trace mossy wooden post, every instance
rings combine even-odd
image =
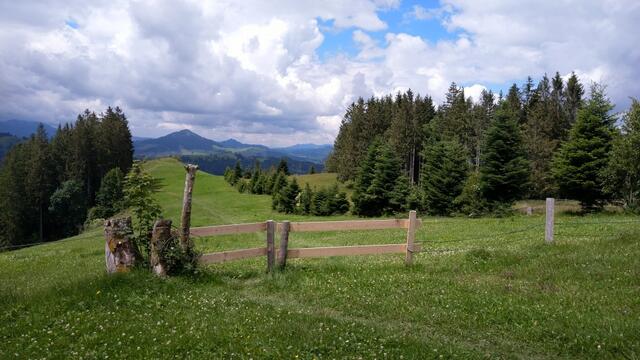
[[[180,244],[183,249],[187,249],[189,245],[190,224],[192,201],[192,195],[195,178],[198,166],[196,165],[189,164],[185,166],[186,173],[186,177],[184,191],[180,233]]]
[[[411,210],[409,213],[409,218],[407,230],[406,251],[405,264],[409,265],[413,263],[413,254],[415,249],[414,247],[416,226],[417,220],[417,215],[415,210]]]
[[[150,265],[154,273],[161,276],[166,276],[166,267],[160,255],[160,249],[168,243],[172,235],[171,232],[171,220],[160,219],[155,222],[152,233],[150,252]]]
[[[280,246],[278,256],[278,267],[283,270],[286,266],[288,246],[288,240],[290,228],[290,221],[283,221],[281,224],[281,229]]]
[[[554,212],[555,198],[546,198],[546,212],[545,235],[545,242],[549,244],[554,243]]]
[[[131,239],[133,234],[131,222],[131,217],[125,217],[123,218],[114,218],[106,220],[104,225],[105,247],[105,255],[106,269],[108,273],[123,272],[127,272],[135,265],[139,255],[136,247]]]
[[[267,234],[266,238],[267,258],[267,271],[268,273],[272,272],[275,265],[275,243],[274,245],[275,231],[276,223],[272,220],[268,220],[266,230]]]

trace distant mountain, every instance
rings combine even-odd
[[[196,163],[205,171],[218,175],[222,174],[227,166],[233,166],[237,160],[245,166],[251,166],[258,159],[261,163],[263,168],[267,168],[278,163],[283,158],[287,159],[290,171],[294,173],[307,173],[312,166],[318,171],[322,170],[324,160],[333,147],[329,145],[302,144],[284,148],[272,149],[263,145],[245,144],[234,139],[230,139],[223,141],[216,141],[205,138],[189,130],[181,130],[156,139],[134,139],[135,158],[151,158],[167,156],[180,156],[183,162]]]
[[[158,157],[174,155],[208,154],[220,149],[220,147],[217,142],[203,137],[185,129],[159,138],[154,139],[134,140],[135,157]]]
[[[241,155],[245,158],[256,158],[261,159],[286,157],[292,160],[322,164],[332,149],[332,145],[301,144],[288,147],[273,149],[263,145],[246,144],[234,139],[230,139],[223,141],[216,141],[205,138],[189,130],[181,130],[156,139],[134,139],[135,156],[139,158],[146,157],[150,158],[174,155],[197,155],[218,154],[230,152],[237,155]]]
[[[291,156],[307,159],[314,162],[323,163],[326,159],[332,150],[334,146],[326,144],[324,145],[308,144],[300,144],[282,148],[277,148],[273,149],[273,150],[287,154]]]
[[[0,122],[0,133],[8,133],[15,136],[19,138],[28,137],[36,131],[40,122],[33,121],[17,120],[5,120]],[[45,131],[46,131],[48,136],[51,137],[56,133],[57,129],[50,125],[43,123]]]
[[[227,140],[218,142],[219,145],[224,148],[229,149],[242,149],[253,148],[266,149],[268,150],[269,148],[263,145],[245,144],[238,141],[234,139],[229,139]]]

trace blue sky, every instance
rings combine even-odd
[[[506,91],[513,82],[521,86],[529,75],[537,82],[545,73],[566,76],[575,72],[587,89],[591,80],[606,83],[609,96],[620,111],[629,106],[629,96],[640,97],[640,49],[635,45],[640,28],[640,2],[636,0],[605,2],[598,0],[520,0],[453,0],[425,1],[377,0],[278,0],[272,3],[261,0],[235,0],[155,2],[151,0],[92,2],[53,0],[46,2],[16,1],[0,2],[0,35],[0,57],[0,119],[36,120],[53,124],[71,121],[86,108],[100,112],[108,106],[120,106],[127,114],[134,136],[160,136],[176,130],[191,129],[217,141],[232,137],[244,142],[283,146],[299,143],[333,143],[345,110],[356,97],[389,94],[410,88],[441,103],[451,82],[456,81],[472,98],[485,89]]]

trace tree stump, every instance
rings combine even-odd
[[[131,217],[115,218],[106,220],[104,225],[105,245],[105,254],[106,268],[108,273],[123,272],[127,272],[134,266],[139,258],[137,249],[131,238],[133,232],[131,222]]]
[[[172,236],[171,227],[172,221],[170,220],[160,219],[155,222],[153,229],[151,241],[150,261],[150,265],[154,273],[161,276],[167,276],[167,267],[160,255],[160,252],[164,246],[168,246],[168,242]]]

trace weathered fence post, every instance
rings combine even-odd
[[[189,164],[184,167],[187,172],[185,182],[183,201],[183,205],[181,219],[180,240],[180,244],[183,249],[186,249],[189,245],[190,221],[191,215],[192,195],[195,178],[198,166]]]
[[[413,257],[415,237],[416,223],[417,222],[416,217],[416,211],[412,209],[409,213],[408,228],[407,232],[406,249],[406,253],[405,262],[408,266],[413,263]]]
[[[283,221],[281,224],[281,228],[280,247],[278,255],[278,265],[280,269],[285,269],[286,265],[288,246],[288,241],[290,226],[290,221]]]
[[[115,218],[106,220],[104,225],[105,245],[105,255],[106,269],[108,273],[121,272],[126,272],[135,265],[136,261],[139,257],[137,249],[131,238],[133,234],[131,222],[131,217],[126,217],[122,218]]]
[[[275,231],[276,223],[272,220],[267,220],[267,226],[266,230],[267,234],[266,242],[267,248],[267,271],[268,273],[272,272],[275,265],[275,243],[274,245]]]
[[[533,212],[533,208],[530,206],[526,208],[526,212],[527,216],[532,216]]]
[[[172,235],[171,232],[171,220],[161,219],[155,222],[153,229],[150,247],[150,264],[153,272],[158,275],[162,276],[166,276],[166,266],[163,262],[160,253],[161,248],[168,245],[167,244]]]
[[[546,198],[546,212],[545,235],[545,243],[554,243],[554,212],[555,198]]]

